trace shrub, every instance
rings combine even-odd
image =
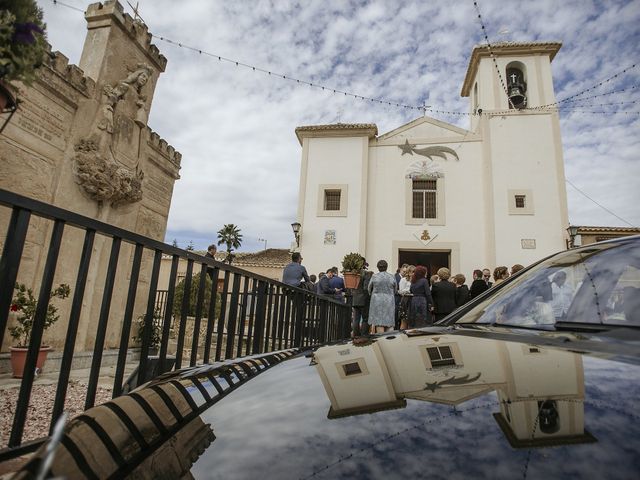
[[[200,272],[192,277],[191,287],[189,297],[189,305],[187,313],[188,316],[195,316],[196,312],[197,300],[200,283]],[[180,317],[182,308],[182,302],[184,294],[185,279],[182,279],[176,287],[174,296],[173,313],[176,317]],[[207,318],[211,299],[212,279],[206,274],[205,281],[205,291],[203,307],[201,314],[203,318]],[[216,319],[219,315],[220,311],[220,295],[216,292],[216,304],[215,311]]]

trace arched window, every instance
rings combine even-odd
[[[510,109],[522,109],[527,107],[527,93],[526,70],[525,66],[520,62],[512,62],[506,67],[507,87],[507,91]]]
[[[473,113],[476,114],[478,109],[479,104],[478,93],[478,86],[477,81],[474,85],[473,92]]]

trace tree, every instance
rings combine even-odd
[[[178,247],[178,244],[177,239],[174,238],[172,242],[172,246],[174,247]]]
[[[227,249],[227,253],[226,262],[231,264],[233,257],[232,253],[233,249],[238,249],[241,245],[242,239],[242,235],[239,228],[233,224],[225,224],[223,228],[217,232],[218,236],[218,245],[226,244]]]
[[[200,272],[192,276],[189,298],[189,306],[187,312],[187,316],[195,316],[196,312],[197,300],[200,283]],[[185,283],[185,279],[182,279],[176,286],[174,295],[173,314],[179,318],[182,310],[182,302],[184,294]],[[212,281],[207,274],[205,281],[205,287],[202,315],[205,319],[208,315],[210,300],[211,302]],[[220,295],[216,292],[216,318],[218,318],[220,311],[220,306],[221,300]]]
[[[195,248],[194,244],[192,240],[190,240],[188,246],[186,247],[186,251],[194,251],[195,249]]]

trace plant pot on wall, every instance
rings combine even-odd
[[[28,347],[11,347],[10,350],[11,354],[10,357],[12,368],[14,378],[22,378],[24,371],[28,349]],[[41,373],[49,351],[52,350],[50,346],[41,346],[38,355],[36,362],[36,369],[37,373]]]

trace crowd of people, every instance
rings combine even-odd
[[[489,268],[473,270],[473,280],[469,288],[466,284],[466,277],[460,273],[452,276],[449,269],[445,267],[439,268],[436,273],[427,279],[428,269],[421,265],[403,265],[393,274],[388,271],[388,264],[384,259],[376,263],[377,273],[370,271],[368,263],[364,264],[357,287],[350,292],[353,312],[352,321],[352,336],[383,332],[390,329],[408,329],[429,326],[445,317],[468,301],[523,269],[523,265],[517,264],[513,265],[510,270],[505,266],[497,266],[491,275]],[[339,274],[338,268],[334,266],[316,276],[308,274],[302,263],[303,257],[297,252],[293,252],[291,263],[285,267],[283,274],[283,283],[307,289],[321,295],[330,296],[339,301],[345,301],[346,290],[343,278]]]

